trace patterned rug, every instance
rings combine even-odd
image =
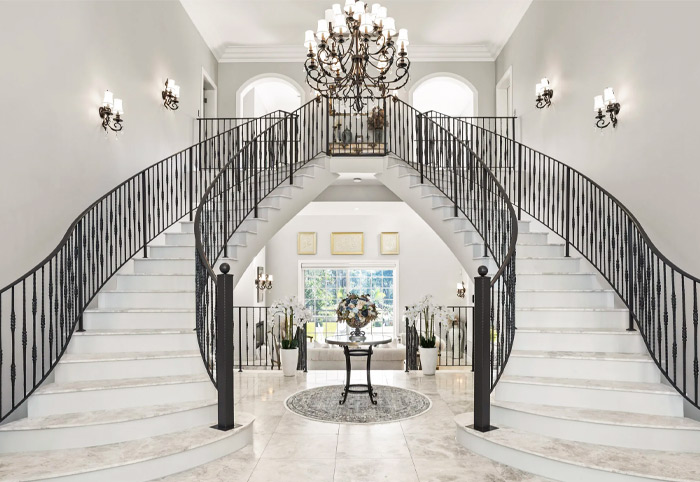
[[[383,423],[399,421],[418,416],[431,408],[431,400],[420,393],[411,390],[389,386],[375,385],[377,405],[372,405],[367,394],[356,394],[350,393],[344,406],[338,403],[342,397],[343,385],[318,387],[301,391],[292,395],[285,400],[285,406],[291,411],[306,418],[318,421],[335,423],[364,424]]]

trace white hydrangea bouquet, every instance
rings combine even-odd
[[[371,301],[368,294],[364,295],[351,294],[340,302],[336,311],[339,322],[344,322],[354,329],[351,334],[351,338],[360,338],[364,336],[364,332],[361,331],[362,328],[374,320],[378,317],[378,311],[375,303]]]
[[[407,307],[404,314],[408,318],[413,321],[414,327],[417,320],[423,319],[425,324],[425,334],[420,334],[420,346],[424,348],[436,348],[436,338],[435,331],[436,325],[442,325],[446,330],[455,317],[455,313],[451,312],[443,307],[435,304],[431,295],[426,295],[417,303]]]
[[[293,296],[277,300],[271,305],[270,310],[273,315],[280,314],[284,314],[284,324],[281,337],[282,349],[292,349],[297,348],[298,342],[294,335],[294,327],[303,327],[305,323],[312,321],[313,316],[310,310],[296,299],[297,298]],[[274,318],[272,324],[273,329],[277,322],[277,318]]]

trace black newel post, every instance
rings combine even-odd
[[[216,372],[218,395],[218,423],[215,428],[226,431],[234,428],[234,390],[233,367],[233,276],[228,274],[231,266],[224,262],[220,268],[222,274],[217,275],[216,323],[217,327],[216,344]]]
[[[487,276],[488,270],[486,266],[482,266],[477,270],[480,276],[475,278],[474,323],[473,361],[474,373],[474,423],[472,428],[481,432],[486,432],[497,428],[490,425],[490,394],[491,390],[490,381],[491,377],[490,354],[490,290],[491,278]]]

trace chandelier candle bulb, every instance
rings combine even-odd
[[[409,44],[408,36],[408,32],[407,29],[400,29],[399,31],[398,42],[399,47],[402,51],[406,51],[407,48]]]
[[[382,6],[378,3],[373,3],[371,9],[371,14],[375,16],[379,14],[379,10],[381,7]]]
[[[383,24],[382,31],[385,37],[392,37],[396,34],[395,21],[393,17],[388,17],[383,20]]]

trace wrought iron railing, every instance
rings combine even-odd
[[[217,290],[217,275],[214,270],[216,264],[227,257],[227,245],[232,236],[245,220],[257,217],[259,204],[270,193],[284,182],[294,183],[294,172],[326,149],[325,132],[327,113],[327,104],[314,100],[291,113],[277,112],[267,116],[268,122],[262,130],[228,159],[205,191],[197,210],[194,229],[196,242],[195,265],[196,332],[202,358],[213,383],[218,387],[217,364],[217,351],[219,294]]]
[[[438,352],[437,367],[463,367],[472,366],[474,334],[473,313],[474,306],[446,306],[445,308],[453,314],[454,319],[446,328],[439,324],[435,327],[436,345]],[[421,314],[417,320],[405,319],[406,371],[416,370],[420,368],[418,352],[420,335],[426,337],[426,321]]]
[[[566,243],[566,255],[574,248],[601,273],[629,309],[628,331],[638,328],[652,357],[667,380],[695,407],[700,407],[699,390],[699,365],[698,286],[700,279],[684,271],[662,254],[649,237],[640,223],[626,206],[589,177],[561,162],[515,141],[467,122],[446,118],[441,121],[456,136],[474,139],[473,148],[489,165],[497,165],[505,150],[517,153],[510,169],[494,169],[493,173],[515,201],[519,217],[523,211],[563,238]]]
[[[83,314],[98,292],[125,263],[140,252],[147,258],[147,244],[170,226],[185,216],[191,216],[203,192],[212,182],[217,172],[206,167],[213,165],[214,154],[219,159],[239,150],[266,121],[249,121],[207,139],[173,155],[141,171],[120,184],[91,205],[74,220],[55,249],[32,270],[0,290],[0,420],[5,419],[46,379],[63,354],[75,330],[83,332]]]
[[[496,385],[508,360],[515,335],[515,252],[518,230],[517,218],[512,204],[504,188],[488,167],[464,140],[453,134],[439,123],[419,112],[409,105],[395,98],[388,105],[390,129],[389,149],[421,175],[421,182],[428,180],[454,203],[454,216],[464,215],[482,237],[484,244],[484,265],[489,257],[498,268],[491,281],[489,316],[490,329],[493,336],[489,336],[490,390]]]

